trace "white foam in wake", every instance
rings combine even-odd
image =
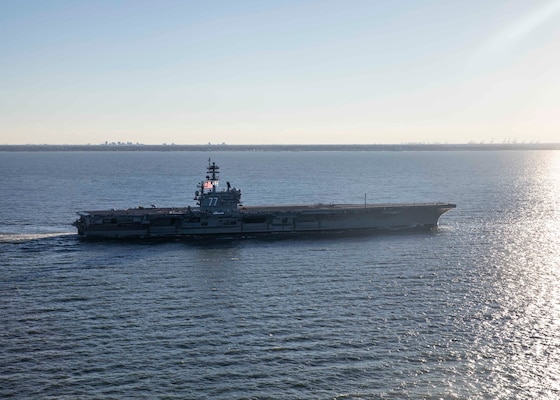
[[[66,236],[71,235],[76,235],[72,232],[58,232],[56,233],[39,233],[21,234],[23,233],[10,234],[0,233],[0,243],[17,243],[30,241],[44,239],[49,238]]]

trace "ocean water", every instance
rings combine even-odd
[[[560,399],[560,151],[468,152],[77,152],[0,153],[0,398],[35,399],[160,398],[175,399]],[[242,189],[244,204],[402,202],[445,201],[457,203],[457,208],[443,215],[437,232],[395,233],[358,236],[311,236],[271,239],[147,242],[91,242],[79,240],[70,224],[79,210],[157,205],[164,206],[192,205],[195,186],[203,178],[209,156],[221,166],[222,180]]]

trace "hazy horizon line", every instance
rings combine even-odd
[[[419,150],[480,150],[560,150],[560,143],[520,142],[486,143],[420,143],[380,144],[234,144],[230,145],[224,144],[103,144],[0,144],[0,151],[85,151],[198,151],[246,151],[257,150],[280,151],[330,151],[334,150],[345,151],[359,150],[380,151]]]
[[[111,147],[144,146],[210,146],[214,147],[241,146],[397,146],[416,145],[463,146],[468,145],[472,146],[479,145],[559,145],[560,142],[522,141],[510,140],[505,140],[500,142],[492,141],[445,142],[424,142],[420,141],[416,142],[386,143],[267,143],[210,143],[164,143],[119,142],[93,143],[0,143],[0,146],[88,146]]]

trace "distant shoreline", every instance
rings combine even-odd
[[[346,145],[328,145],[324,144],[302,145],[230,145],[220,144],[214,145],[210,144],[202,145],[143,145],[139,144],[121,145],[0,145],[0,152],[41,152],[64,151],[202,151],[206,152],[213,151],[313,151],[476,151],[531,150],[560,150],[560,143],[490,143],[486,144],[482,143],[472,144],[378,144]]]

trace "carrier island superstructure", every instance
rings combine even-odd
[[[73,224],[82,238],[154,238],[177,237],[244,236],[263,234],[285,234],[307,232],[329,232],[368,231],[384,229],[435,229],[438,225],[438,220],[441,215],[457,205],[449,203],[380,204],[321,204],[258,206],[241,206],[241,189],[233,188],[228,181],[225,189],[218,190],[219,174],[219,167],[209,159],[206,179],[200,182],[195,193],[196,206],[172,208],[145,207],[117,210],[82,211],[78,213],[79,217]]]

